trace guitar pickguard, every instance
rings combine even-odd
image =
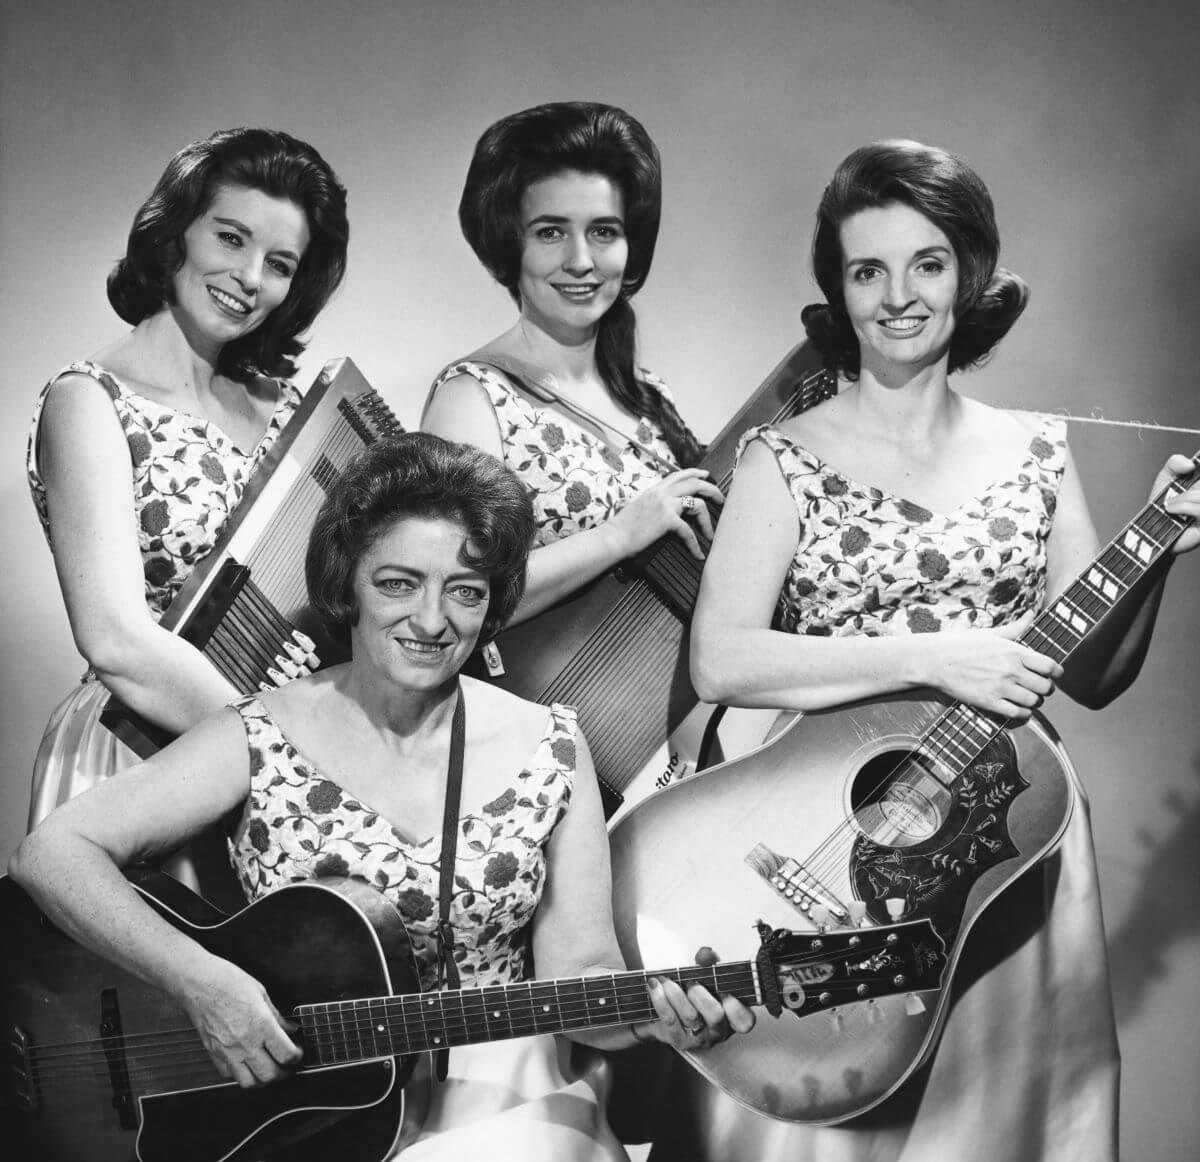
[[[915,845],[898,847],[878,843],[868,835],[860,834],[852,850],[850,876],[856,892],[874,921],[886,924],[890,919],[885,900],[899,898],[904,901],[903,918],[930,918],[947,944],[952,941],[962,921],[967,896],[982,872],[1021,853],[1011,840],[1008,825],[1008,811],[1015,797],[1030,786],[1017,768],[1015,748],[1008,733],[1000,733],[949,787],[951,802],[945,820],[933,836]]]

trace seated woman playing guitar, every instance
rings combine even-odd
[[[692,637],[692,677],[702,698],[726,704],[809,711],[926,688],[1013,723],[1025,721],[1057,684],[1085,705],[1101,707],[1133,682],[1145,655],[1170,561],[1200,542],[1196,529],[1184,531],[1163,561],[1149,569],[1065,666],[1017,640],[1033,618],[1093,558],[1098,544],[1060,422],[990,408],[952,390],[947,377],[982,360],[1020,315],[1028,294],[1023,282],[997,266],[999,242],[991,200],[980,178],[959,158],[914,142],[890,141],[859,148],[840,165],[822,198],[813,247],[814,272],[828,303],[805,310],[807,332],[848,382],[837,397],[787,422],[750,430],[702,581]],[[708,1094],[705,1139],[656,1147],[657,1158],[881,1160],[985,1157],[991,1162],[1115,1158],[1118,1060],[1094,857],[1085,798],[1079,797],[1058,852],[1025,874],[982,913],[966,951],[980,954],[957,978],[958,992],[931,1062],[867,1117],[829,1128],[789,1125],[747,1115],[715,1092]],[[1192,486],[1165,502],[1169,514],[1200,516],[1200,487]],[[1196,465],[1176,455],[1158,475],[1153,492],[1192,474]]]
[[[324,875],[366,879],[398,908],[409,928],[424,988],[434,987],[440,964],[454,978],[439,948],[443,812],[458,752],[461,787],[451,879],[452,959],[466,988],[499,985],[529,977],[582,976],[623,967],[612,926],[607,842],[588,750],[570,707],[536,705],[458,674],[481,634],[493,634],[520,600],[533,520],[528,494],[515,477],[489,455],[416,433],[371,446],[335,484],[311,534],[306,573],[313,607],[350,639],[351,661],[262,695],[246,696],[202,723],[149,761],[61,806],[19,848],[10,870],[66,933],[174,997],[191,1017],[221,1074],[247,1087],[281,1078],[302,1055],[260,983],[167,923],[134,892],[118,869],[137,861],[154,861],[232,811],[240,813],[229,845],[237,872],[250,900],[288,883]],[[448,1083],[437,1087],[412,1158],[608,1159],[625,1156],[604,1121],[605,1073],[595,1055],[571,1055],[549,1034],[452,1050]],[[616,1049],[654,1039],[695,1050],[752,1027],[753,1017],[740,1002],[655,979],[648,990],[658,1020],[570,1035],[584,1044]]]

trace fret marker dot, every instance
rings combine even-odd
[[[600,998],[598,1003],[602,1006],[606,1004],[606,998]]]
[[[441,1040],[440,1036],[434,1036],[433,1040],[435,1044],[440,1044]]]
[[[499,1019],[501,1015],[500,1011],[496,1010],[492,1012],[493,1019]]]
[[[382,1023],[376,1027],[378,1033],[382,1033],[385,1031],[385,1027]]]
[[[548,1013],[549,1012],[551,1007],[547,1004],[546,1004],[544,1005],[543,1006],[543,1011]]]

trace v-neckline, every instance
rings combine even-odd
[[[929,513],[932,519],[944,521],[953,518],[965,508],[985,495],[1014,482],[1019,471],[1028,466],[1034,457],[1033,449],[1036,440],[1046,438],[1039,432],[1031,436],[1025,447],[1021,460],[1009,474],[993,479],[949,509],[937,510],[893,491],[868,484],[823,459],[800,442],[777,428],[772,429],[797,451],[809,459],[824,474],[835,476],[847,484],[847,489],[889,500],[897,505],[905,505]]]
[[[270,727],[293,752],[297,761],[304,767],[306,779],[312,782],[326,782],[337,788],[344,799],[350,799],[363,807],[365,814],[373,814],[386,824],[410,850],[422,849],[440,843],[443,833],[440,828],[424,838],[418,839],[407,829],[399,826],[390,815],[376,808],[363,797],[351,791],[335,779],[323,773],[322,769],[294,741],[259,698],[255,697],[252,701]],[[531,769],[527,762],[506,785],[471,812],[478,815],[487,804],[501,798],[510,790],[516,792],[520,777]],[[541,748],[546,736],[544,729],[535,747],[534,754]],[[466,816],[460,799],[458,823]]]
[[[133,389],[116,372],[90,361],[73,366],[86,365],[110,377],[124,395],[153,406],[162,412],[177,416],[184,421],[200,425],[217,437],[237,455],[243,459],[248,460],[256,456],[271,433],[280,409],[285,403],[286,393],[282,386],[277,386],[277,397],[264,429],[249,451],[244,451],[225,430],[222,426],[213,420],[162,402]]]

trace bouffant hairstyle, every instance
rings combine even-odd
[[[439,518],[456,522],[465,529],[467,548],[464,563],[489,578],[490,598],[480,640],[484,643],[496,635],[513,613],[524,591],[527,559],[536,528],[530,497],[518,478],[497,459],[469,445],[450,442],[428,433],[413,432],[390,437],[367,447],[335,480],[311,530],[305,564],[308,594],[313,609],[344,644],[359,615],[353,591],[354,572],[363,555],[380,536],[406,517]]]
[[[686,467],[698,461],[703,450],[670,401],[636,374],[636,318],[629,298],[643,286],[651,267],[661,216],[661,165],[658,149],[642,125],[622,109],[598,103],[577,101],[543,104],[503,118],[488,128],[479,139],[469,167],[459,207],[459,219],[464,236],[486,269],[520,303],[518,284],[523,250],[522,199],[530,184],[570,171],[605,176],[621,190],[629,255],[621,295],[600,321],[595,354],[599,372],[613,398],[634,414],[649,416],[659,424],[678,462]]]
[[[245,187],[294,202],[306,215],[310,238],[285,299],[256,330],[227,344],[219,356],[218,371],[242,382],[259,375],[288,377],[296,372],[293,358],[305,348],[297,337],[307,330],[340,283],[345,273],[349,229],[346,214],[346,192],[329,166],[312,146],[283,132],[259,128],[237,128],[217,132],[180,150],[170,161],[151,194],[135,215],[125,254],[108,277],[108,297],[117,315],[133,326],[173,302],[172,278],[184,259],[183,236],[190,224],[207,210],[220,186]]]
[[[984,183],[964,160],[943,150],[911,141],[891,140],[863,146],[851,153],[839,166],[820,200],[812,250],[813,272],[827,303],[805,307],[802,317],[809,336],[833,367],[850,379],[856,378],[860,369],[860,349],[846,309],[842,290],[844,258],[839,228],[847,218],[864,209],[900,203],[922,214],[944,232],[953,247],[959,269],[954,329],[948,362],[949,372],[980,364],[1026,308],[1029,288],[1018,276],[998,267],[999,237],[992,200]]]

